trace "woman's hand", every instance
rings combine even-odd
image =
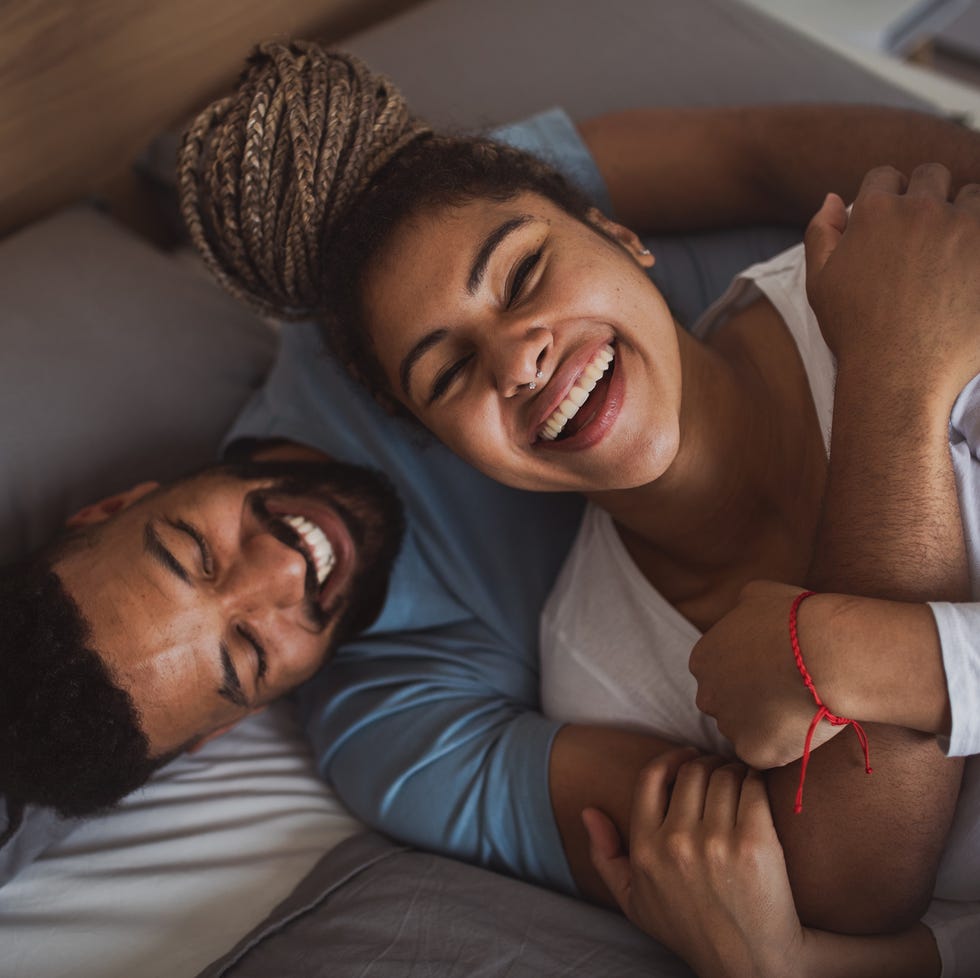
[[[908,180],[892,167],[878,167],[867,174],[849,215],[840,197],[830,194],[806,232],[807,292],[825,338],[838,359],[840,370],[854,368],[900,382],[904,394],[910,389],[941,396],[947,409],[963,387],[980,369],[980,184],[965,184],[951,200],[951,172],[939,163],[916,167]]]
[[[796,666],[788,634],[788,613],[801,588],[767,581],[755,581],[742,588],[737,605],[704,634],[692,651],[688,667],[699,683],[696,703],[701,711],[714,717],[722,734],[731,741],[738,756],[753,767],[767,769],[791,763],[803,755],[805,739],[817,707]],[[815,668],[814,662],[821,664],[833,634],[824,629],[817,605],[830,599],[815,595],[800,612],[800,629],[805,658],[822,695],[827,693],[818,680],[827,670]],[[814,731],[814,749],[845,728],[822,722]],[[807,633],[803,633],[803,614],[807,614]],[[812,618],[820,627],[809,625]]]
[[[949,732],[950,716],[942,654],[932,613],[926,605],[818,593],[799,608],[798,627],[803,658],[822,700],[832,712],[864,722],[884,723],[936,734]],[[767,581],[754,581],[743,587],[736,606],[703,635],[692,651],[689,666],[698,683],[697,706],[714,718],[742,761],[761,769],[783,766],[800,758],[817,707],[797,668],[788,634],[788,612],[800,588]],[[815,727],[812,744],[814,749],[847,728],[824,722]]]
[[[593,863],[625,915],[639,927],[679,954],[703,978],[782,978],[803,973],[804,932],[797,917],[782,852],[771,817],[765,786],[760,774],[717,757],[697,757],[694,751],[674,751],[657,759],[644,770],[634,793],[629,855],[623,851],[613,824],[595,808],[582,813],[590,839]]]

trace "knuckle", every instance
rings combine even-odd
[[[709,868],[715,871],[722,871],[732,863],[732,852],[729,838],[721,833],[712,832],[704,839],[704,848],[705,860]]]
[[[664,853],[670,864],[679,871],[689,870],[693,868],[697,860],[697,850],[694,840],[687,832],[680,830],[672,830],[665,833],[662,844]]]

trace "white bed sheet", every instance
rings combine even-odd
[[[247,720],[197,753],[177,760],[109,815],[84,823],[0,891],[0,978],[134,978],[189,978],[226,951],[288,894],[324,853],[362,828],[315,774],[309,747],[285,703]]]

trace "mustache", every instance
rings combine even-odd
[[[221,468],[227,473],[244,480],[270,481],[272,486],[252,492],[250,502],[256,515],[276,539],[306,555],[299,545],[299,535],[287,524],[268,513],[263,501],[272,494],[319,497],[336,511],[350,535],[357,553],[355,574],[347,591],[327,610],[317,601],[320,590],[315,571],[308,559],[305,589],[311,620],[322,629],[340,615],[332,645],[337,644],[368,628],[376,619],[384,606],[391,571],[400,549],[405,529],[403,508],[392,483],[378,470],[339,461],[257,461],[245,459],[224,464]]]
[[[304,582],[304,603],[306,614],[318,631],[323,631],[334,617],[330,609],[324,609],[318,601],[320,586],[313,563],[303,546],[299,534],[280,518],[272,515],[266,506],[264,497],[265,491],[255,491],[248,496],[247,503],[258,521],[270,535],[302,556],[306,566],[306,572]]]

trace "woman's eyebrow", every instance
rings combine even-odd
[[[504,222],[488,234],[478,250],[467,281],[467,291],[471,296],[475,293],[481,284],[491,257],[496,248],[515,230],[531,221],[531,215],[521,215]]]

